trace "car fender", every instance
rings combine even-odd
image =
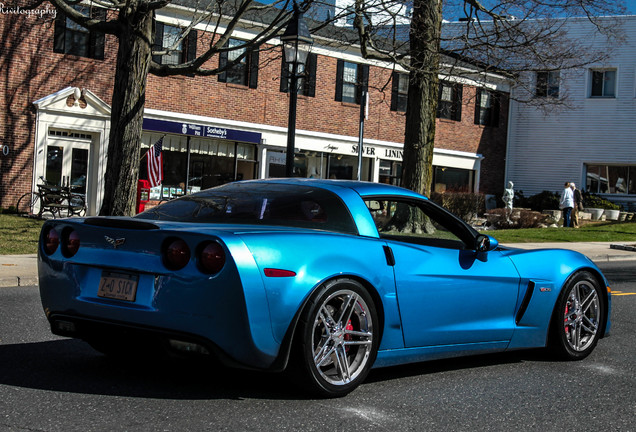
[[[568,279],[578,271],[589,271],[597,278],[602,288],[607,287],[608,283],[596,265],[584,255],[575,251],[564,249],[547,249],[533,250],[507,249],[503,251],[514,263],[521,277],[519,300],[517,311],[517,327],[508,349],[542,346],[546,345],[549,327],[556,302]],[[610,299],[606,289],[600,289],[604,299],[606,322],[603,327],[609,330]]]

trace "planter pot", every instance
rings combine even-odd
[[[596,221],[600,220],[604,212],[604,209],[592,208],[586,208],[585,211],[586,212],[591,214],[591,219],[592,221]]]
[[[627,215],[627,213],[625,212],[620,212],[618,220],[622,222],[625,221],[626,221]]]
[[[626,215],[626,221],[632,221],[634,217],[634,213],[632,212],[627,212]]]
[[[619,219],[620,211],[618,210],[605,210],[606,220],[609,220],[616,221]]]

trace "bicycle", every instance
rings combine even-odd
[[[22,195],[18,200],[16,207],[18,215],[48,219],[60,217],[84,216],[86,212],[85,196],[83,194],[72,192],[73,186],[59,186],[47,181],[42,175],[40,179],[44,184],[37,184],[38,192],[28,192]],[[61,214],[66,209],[66,214]]]

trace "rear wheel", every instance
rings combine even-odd
[[[19,215],[26,216],[30,216],[34,214],[34,209],[37,205],[39,201],[39,194],[32,192],[28,192],[30,193],[26,193],[20,197],[16,205],[16,209]]]
[[[351,279],[338,279],[326,284],[316,292],[302,314],[295,344],[297,368],[306,384],[316,393],[329,397],[345,396],[363,382],[375,360],[379,342],[378,316],[372,298],[361,284]]]
[[[595,277],[588,272],[579,272],[570,279],[561,293],[557,302],[551,326],[550,347],[558,357],[570,360],[579,360],[588,356],[594,349],[601,335],[604,311],[603,303],[605,299],[602,295],[600,285]]]

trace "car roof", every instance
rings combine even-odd
[[[320,179],[300,178],[294,177],[292,178],[281,178],[254,180],[249,180],[245,182],[261,183],[294,184],[308,186],[319,187],[330,190],[337,193],[337,189],[344,188],[349,189],[355,192],[362,197],[371,196],[382,196],[391,195],[408,196],[423,199],[427,199],[426,197],[404,188],[387,184],[362,181],[326,179]]]

